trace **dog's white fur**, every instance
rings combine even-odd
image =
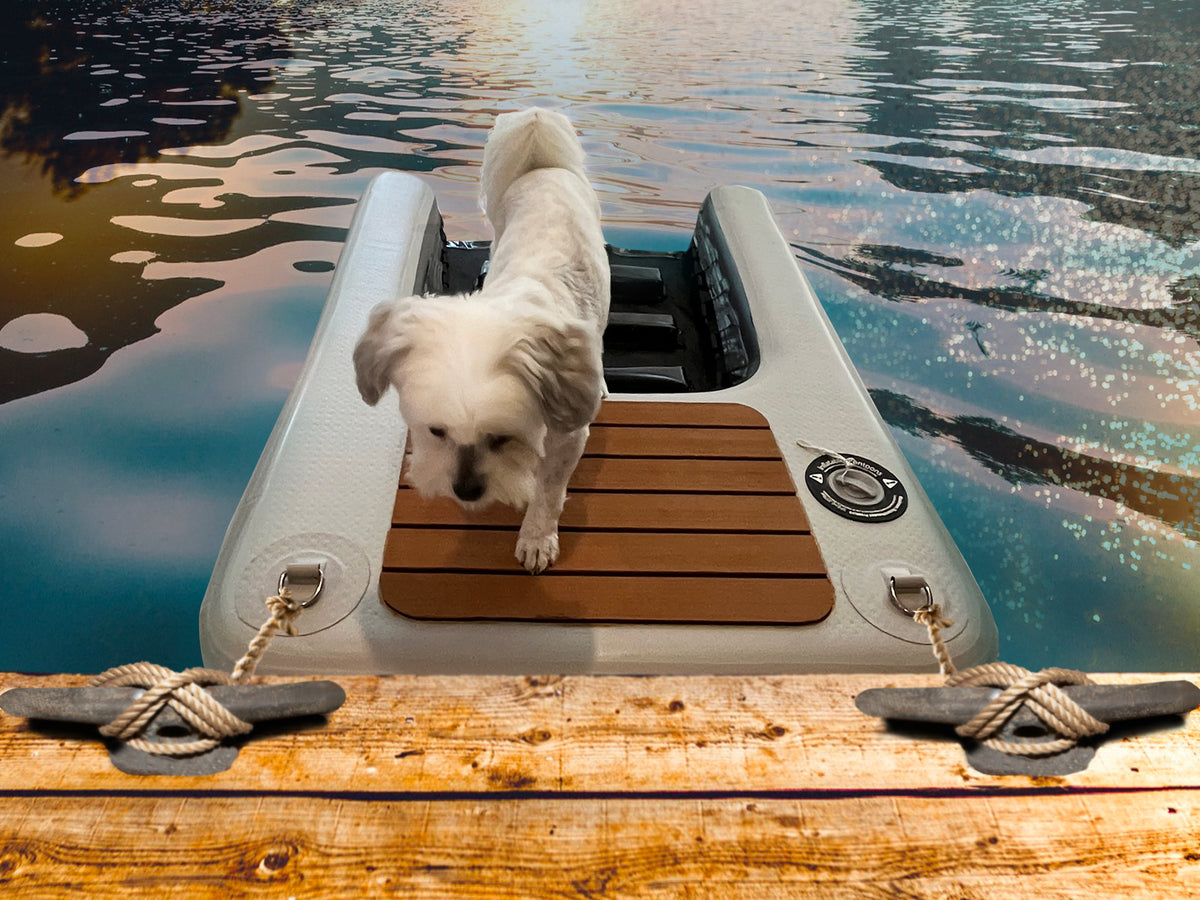
[[[408,427],[413,452],[407,478],[424,496],[450,495],[471,510],[495,501],[526,509],[515,552],[525,569],[538,574],[558,557],[558,527],[568,481],[577,465],[604,392],[601,339],[609,312],[610,282],[598,201],[584,174],[584,151],[567,117],[543,108],[498,116],[484,150],[481,195],[495,234],[485,286],[468,295],[410,297],[377,306],[353,354],[359,392],[373,406],[391,384],[397,389],[402,416]]]

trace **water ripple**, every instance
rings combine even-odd
[[[165,445],[181,426],[220,457],[232,422],[245,422],[246,465],[219,478],[228,496],[194,503],[206,523],[234,504],[311,336],[311,322],[356,200],[371,177],[386,168],[417,172],[434,186],[452,237],[489,237],[476,197],[483,140],[496,113],[535,103],[567,111],[580,130],[611,233],[681,243],[710,188],[731,181],[762,189],[860,371],[987,590],[1016,661],[1037,665],[1051,649],[1041,628],[1071,628],[1087,666],[1183,668],[1200,630],[1190,612],[1200,554],[1188,509],[1195,507],[1200,386],[1200,68],[1195,59],[1197,0],[1153,0],[1134,8],[1118,0],[952,4],[919,0],[811,0],[800,15],[788,0],[743,5],[583,0],[466,5],[430,0],[226,0],[205,4],[115,0],[51,5],[11,0],[0,44],[0,178],[10,192],[11,236],[0,243],[9,288],[0,323],[51,314],[72,325],[70,344],[38,354],[0,349],[0,404],[8,448],[0,461],[47,489],[9,504],[0,528],[25,557],[74,579],[54,528],[57,479],[38,459],[91,474],[97,498],[172,468],[129,445],[105,447],[128,464],[119,479],[96,460],[54,443],[76,427],[129,428],[112,387],[141,397],[143,446]],[[1171,620],[1171,634],[1126,643],[1125,592],[1136,586]],[[164,557],[159,541],[128,526],[129,561],[106,539],[104,563],[130,581],[143,576],[132,560]],[[220,533],[204,532],[191,563],[196,582],[180,592],[190,621]],[[157,376],[163,347],[221,375]],[[131,508],[151,523],[182,513],[150,489]],[[1016,553],[1013,532],[1058,558],[1052,568]],[[62,654],[83,653],[81,637],[64,641]],[[974,548],[991,535],[1002,554]]]

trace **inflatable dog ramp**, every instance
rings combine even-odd
[[[513,557],[520,514],[499,507],[468,515],[448,500],[424,501],[402,481],[407,431],[393,400],[369,408],[357,394],[351,356],[374,305],[412,293],[470,291],[487,277],[488,244],[447,241],[433,193],[420,179],[387,172],[375,178],[359,203],[307,361],[231,522],[201,609],[200,636],[206,665],[228,668],[263,619],[263,601],[294,573],[320,571],[321,593],[296,622],[298,634],[277,636],[259,671],[279,673],[749,673],[932,670],[927,633],[908,610],[932,599],[954,623],[942,633],[949,650],[964,666],[995,659],[998,635],[976,583],[874,406],[759,193],[739,186],[718,188],[702,203],[689,247],[676,252],[610,247],[614,299],[605,341],[606,400],[571,485],[560,529],[561,554],[555,566],[538,576],[527,575]]]

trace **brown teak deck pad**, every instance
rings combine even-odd
[[[766,419],[750,407],[727,403],[607,402],[592,428],[585,454],[572,478],[560,527],[560,557],[551,569],[535,577],[525,572],[513,556],[522,514],[502,505],[469,514],[448,498],[424,499],[402,481],[397,492],[392,527],[385,543],[380,596],[394,610],[415,618],[720,623],[804,624],[822,620],[832,608],[834,593],[793,482]]]

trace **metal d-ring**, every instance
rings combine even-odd
[[[933,596],[931,588],[925,578],[919,575],[889,576],[889,598],[892,604],[903,613],[912,618],[919,609],[933,605]],[[915,608],[911,608],[903,603],[900,599],[900,593],[921,593],[926,601]]]
[[[324,564],[320,563],[313,565],[289,565],[279,576],[278,589],[281,593],[289,582],[308,585],[315,583],[311,596],[300,602],[300,607],[306,609],[312,606],[319,598],[325,585]]]

